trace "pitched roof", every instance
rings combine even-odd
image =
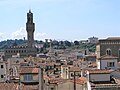
[[[38,85],[23,85],[23,83],[20,87],[20,90],[38,90],[39,86],[38,88]],[[18,90],[19,90],[19,89],[18,88]]]
[[[102,56],[98,59],[101,60],[109,60],[118,59],[118,57],[109,55],[106,55]]]
[[[31,67],[23,67],[21,68],[20,69],[20,74],[38,74],[39,72],[39,68]]]
[[[73,71],[77,72],[80,72],[81,71],[80,67],[70,67],[69,72],[75,72]]]
[[[109,40],[120,40],[120,37],[109,37],[105,39],[101,39],[98,41]]]
[[[0,83],[0,90],[38,90],[38,85],[22,85],[24,84],[19,85],[14,83]]]
[[[100,69],[95,69],[93,70],[89,70],[89,74],[108,74],[112,72],[113,70]]]
[[[0,83],[0,90],[17,90],[18,84],[12,83]]]
[[[120,40],[120,37],[108,37],[107,40]]]
[[[85,77],[81,77],[75,81],[77,82],[75,83],[79,84],[83,84],[87,83],[87,79]]]

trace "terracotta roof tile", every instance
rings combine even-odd
[[[117,59],[119,58],[115,56],[105,55],[103,56],[102,56],[98,59],[101,60],[108,60],[113,59],[111,60],[116,59]]]
[[[120,37],[110,37],[105,40],[120,40]]]
[[[97,64],[96,63],[92,63],[88,65],[88,67],[92,67],[93,68],[97,67]]]
[[[81,71],[80,67],[70,67],[69,72],[75,72],[73,71],[80,72]]]
[[[107,70],[103,69],[105,70],[101,69],[103,70],[99,69],[94,69],[96,70],[89,70],[89,74],[107,74],[113,71],[114,70]]]
[[[87,79],[85,77],[81,77],[75,80],[76,84],[86,84],[87,83]],[[69,80],[72,82],[74,82],[74,80]]]
[[[18,84],[10,83],[0,83],[0,90],[17,90]]]
[[[38,90],[38,85],[23,85],[23,83],[20,87],[20,90]],[[19,90],[19,89],[18,88],[18,90]]]
[[[59,78],[58,79],[54,78],[50,78],[49,83],[52,84],[59,84],[64,83],[68,80],[67,79],[63,79]]]
[[[46,75],[43,76],[44,80],[46,80],[44,79],[50,80],[50,77]]]
[[[22,67],[20,70],[20,74],[31,73],[35,73],[33,74],[37,73],[36,74],[39,72],[39,68],[31,67]]]

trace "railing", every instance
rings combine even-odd
[[[35,83],[40,81],[38,80],[21,80],[21,82],[26,83]]]

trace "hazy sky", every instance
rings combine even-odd
[[[114,36],[119,37],[120,37],[120,0],[0,0],[0,40],[13,39],[17,38],[18,39],[23,39],[23,37],[26,37],[26,32],[25,28],[26,22],[26,14],[30,8],[34,15],[34,21],[36,25],[35,38],[35,39],[42,40],[46,38],[49,38],[59,40],[79,40],[86,39],[90,37],[95,36],[99,38],[105,38]]]

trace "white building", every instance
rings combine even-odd
[[[61,66],[61,77],[64,79],[68,79],[69,77],[68,72],[69,74],[68,69],[70,68],[66,65],[62,65],[64,66]]]
[[[87,71],[87,77],[89,81],[88,84],[88,90],[120,90],[120,84],[119,84],[112,78],[111,73],[114,71],[112,70],[107,70],[103,69],[105,70],[101,69],[103,70],[97,69],[93,70],[91,70]]]
[[[96,42],[97,44],[98,38],[93,36],[93,37],[88,38],[88,42],[91,43],[95,44]]]
[[[118,68],[118,63],[117,65],[118,57],[111,56],[107,55],[104,56],[100,57],[97,61],[98,69],[108,69],[117,70]]]
[[[107,70],[103,69],[105,70],[96,69],[94,70],[90,70],[88,71],[89,75],[88,73],[89,81],[92,82],[109,82],[110,80],[110,72],[111,74],[112,70]]]

